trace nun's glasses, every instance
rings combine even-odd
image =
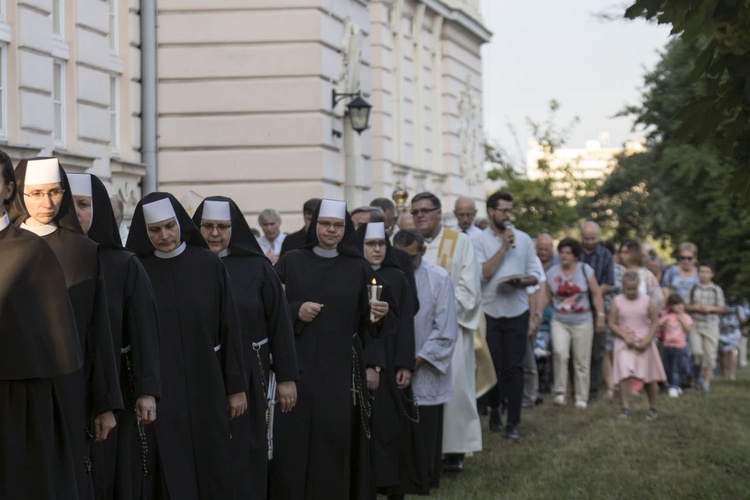
[[[34,191],[30,193],[24,193],[24,195],[31,198],[36,201],[40,201],[47,197],[53,200],[57,200],[61,199],[65,191],[64,189],[56,188],[47,192],[41,191]]]
[[[199,226],[206,232],[211,233],[215,230],[219,232],[226,232],[231,228],[231,224],[215,224],[203,223]]]

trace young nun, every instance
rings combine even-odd
[[[415,360],[414,313],[413,297],[415,293],[402,270],[386,235],[384,222],[370,222],[361,225],[357,231],[365,257],[378,276],[378,281],[389,287],[396,302],[391,304],[382,329],[382,338],[385,355],[385,363],[377,390],[373,394],[373,428],[370,452],[374,475],[374,485],[379,493],[387,495],[391,498],[403,498],[404,494],[429,494],[426,466],[418,423],[419,417],[410,386],[410,382]]]
[[[123,406],[113,348],[105,286],[96,243],[84,236],[74,210],[68,178],[56,158],[38,158],[21,161],[16,169],[19,193],[11,207],[11,219],[22,228],[44,238],[52,248],[62,268],[75,317],[84,366],[81,370],[56,379],[70,437],[80,498],[93,498],[93,488],[89,472],[90,464],[89,454],[90,436],[94,436],[96,441],[104,441],[116,424],[113,411],[119,411]]]
[[[423,437],[424,453],[427,458],[430,487],[437,488],[439,484],[442,462],[443,406],[452,396],[452,381],[451,368],[452,358],[458,335],[453,285],[449,275],[444,269],[430,263],[423,258],[426,251],[426,243],[421,233],[413,229],[399,231],[394,237],[394,245],[408,253],[412,258],[420,303],[420,308],[415,318],[415,369],[411,383],[415,399],[419,406],[420,417],[419,422]]]
[[[240,209],[231,198],[216,196],[205,199],[197,209],[193,217],[210,249],[220,256],[230,276],[241,325],[244,357],[247,374],[249,408],[247,412],[231,422],[231,457],[235,498],[265,500],[267,495],[269,442],[268,427],[272,411],[266,398],[272,375],[276,382],[275,401],[281,412],[291,411],[297,400],[296,382],[299,378],[294,340],[294,334],[288,306],[281,283],[270,262],[265,256]]]
[[[296,348],[301,375],[298,387],[298,403],[292,412],[276,414],[274,430],[274,456],[271,465],[271,498],[346,498],[359,499],[367,497],[367,445],[370,410],[367,389],[376,390],[384,359],[381,343],[373,341],[374,327],[388,312],[388,304],[380,301],[368,302],[368,287],[375,276],[362,254],[344,201],[323,199],[312,219],[305,246],[284,254],[274,267],[284,285],[294,321]]]
[[[240,333],[232,291],[226,269],[217,255],[210,251],[195,225],[177,200],[170,194],[157,192],[145,196],[136,207],[127,244],[139,257],[151,281],[158,309],[160,371],[162,394],[158,409],[159,417],[146,431],[155,431],[158,461],[156,481],[162,490],[151,494],[173,499],[227,499],[232,497],[231,473],[229,465],[230,441],[230,420],[241,415],[247,408],[245,376]]]
[[[156,305],[149,278],[135,254],[122,246],[116,221],[106,188],[98,178],[89,174],[70,173],[68,177],[78,218],[84,233],[99,245],[99,256],[105,280],[113,345],[117,355],[117,366],[125,408],[118,416],[118,424],[106,442],[93,444],[91,451],[95,498],[141,498],[142,482],[153,480],[148,471],[154,469],[155,455],[149,452],[144,426],[153,422],[156,416],[156,402],[160,395],[157,321]]]
[[[73,313],[69,300],[62,269],[49,245],[37,236],[11,225],[7,209],[15,194],[15,179],[10,158],[0,150],[0,193],[3,199],[0,208],[0,335],[0,499],[27,499],[78,498],[73,458],[57,390],[53,382],[54,378],[80,371],[82,360]]]

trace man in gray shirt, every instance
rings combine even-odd
[[[536,317],[531,318],[529,312],[529,301],[526,287],[533,286],[539,282],[539,270],[532,240],[526,233],[512,227],[510,220],[513,209],[513,198],[509,193],[500,191],[490,196],[487,201],[487,210],[490,226],[473,240],[478,263],[481,267],[482,303],[487,322],[487,340],[496,370],[498,384],[489,394],[490,418],[490,431],[502,431],[499,409],[501,399],[507,399],[508,414],[506,436],[511,439],[519,439],[517,427],[520,420],[524,381],[524,360],[528,334],[536,332]]]

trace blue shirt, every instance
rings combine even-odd
[[[579,257],[579,261],[588,264],[592,269],[599,285],[614,285],[614,262],[611,252],[598,242],[593,253],[587,254],[584,249]]]

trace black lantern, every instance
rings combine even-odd
[[[332,104],[334,108],[338,102],[347,97],[355,97],[347,105],[347,111],[349,115],[352,127],[358,134],[367,129],[369,125],[369,118],[372,106],[363,98],[361,97],[361,93],[337,93],[335,89],[332,92]]]

